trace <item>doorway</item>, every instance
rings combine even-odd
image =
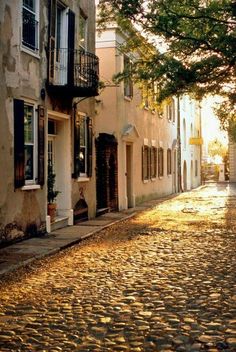
[[[96,185],[97,207],[97,214],[99,215],[107,211],[112,211],[117,210],[118,206],[118,177],[117,154],[117,142],[114,136],[102,132],[96,140]]]

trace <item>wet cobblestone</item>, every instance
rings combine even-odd
[[[188,192],[158,205],[132,219],[124,221],[109,228],[82,243],[62,253],[36,263],[28,269],[20,270],[0,285],[0,351],[44,351],[51,352],[66,351],[103,352],[128,351],[132,352],[153,351],[171,352],[176,351],[231,351],[236,351],[236,252],[236,195],[234,187],[210,185],[199,191]]]

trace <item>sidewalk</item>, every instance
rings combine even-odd
[[[27,239],[0,249],[0,277],[19,268],[27,265],[38,259],[52,255],[83,240],[84,239],[122,220],[132,217],[140,211],[148,209],[165,200],[172,198],[177,195],[171,195],[166,197],[141,203],[137,207],[118,212],[107,213],[96,218],[79,223],[78,225],[70,226],[57,230],[43,236]]]

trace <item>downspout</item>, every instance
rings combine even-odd
[[[182,181],[181,183],[182,178],[181,167],[181,146],[181,142],[180,125],[180,99],[178,94],[177,97],[177,138],[178,152],[177,161],[178,179],[178,192],[183,192],[182,185]]]

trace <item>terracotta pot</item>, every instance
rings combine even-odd
[[[50,219],[51,223],[55,221],[56,216],[56,212],[57,204],[55,203],[49,203],[48,206],[48,214],[50,217]]]

